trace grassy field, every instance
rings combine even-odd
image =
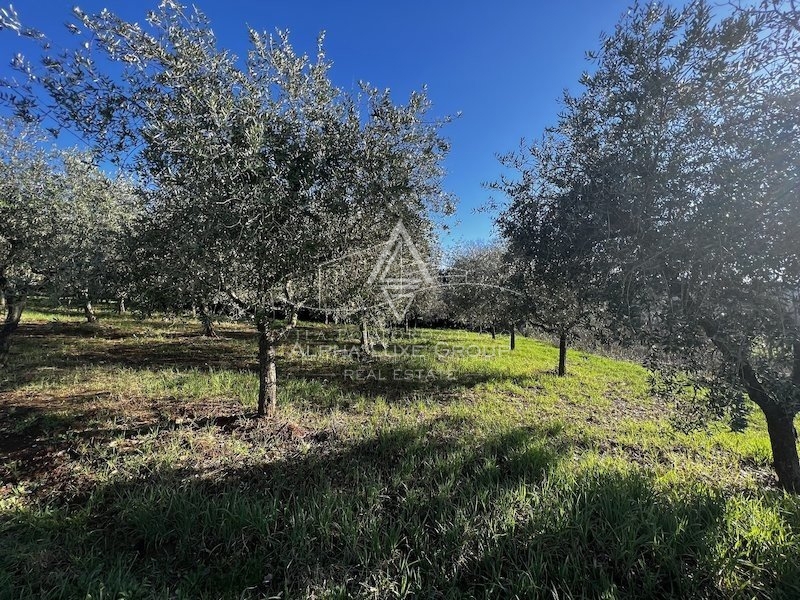
[[[638,365],[571,351],[568,378],[554,377],[557,349],[535,340],[518,338],[515,352],[507,351],[508,337],[424,329],[392,343],[370,362],[358,362],[347,351],[358,342],[355,330],[305,324],[286,340],[279,361],[279,418],[272,420],[253,419],[256,390],[254,332],[240,325],[223,324],[218,339],[200,338],[196,322],[103,316],[98,324],[83,324],[78,313],[51,311],[26,313],[7,371],[0,373],[0,598],[463,598],[800,597],[800,500],[775,489],[764,423],[755,414],[747,433],[732,433],[722,426],[690,435],[672,429],[670,408],[648,398],[647,373]]]

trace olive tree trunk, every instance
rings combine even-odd
[[[740,369],[740,374],[750,397],[763,411],[766,419],[776,474],[780,485],[783,489],[796,493],[800,493],[800,460],[797,447],[797,433],[794,425],[795,411],[779,405],[769,397],[749,364],[745,363]],[[800,388],[800,340],[794,340],[792,346],[793,354],[792,383],[795,387]]]
[[[511,325],[510,326],[510,349],[511,351],[515,350],[516,340],[515,326],[513,324]]]
[[[794,413],[773,405],[766,408],[762,407],[766,419],[775,469],[779,484],[783,489],[796,493],[800,493],[800,460],[798,456],[796,434],[794,426]]]
[[[7,298],[5,303],[6,317],[2,327],[0,327],[0,368],[5,367],[7,363],[11,344],[11,337],[17,329],[27,302],[27,294],[20,295],[12,295]]]
[[[360,335],[361,333],[360,342],[361,352],[365,355],[372,355],[373,349],[372,342],[369,333],[368,325],[365,319],[360,322]]]
[[[258,337],[259,347],[258,351],[259,365],[259,387],[257,415],[273,417],[277,407],[277,384],[276,361],[276,341],[266,323],[258,323]]]
[[[276,364],[277,348],[279,341],[293,329],[296,322],[297,307],[293,307],[287,317],[283,328],[275,329],[271,327],[272,320],[266,311],[256,311],[256,325],[258,332],[259,391],[257,412],[258,416],[264,416],[273,417],[277,410],[277,379]]]
[[[201,302],[200,307],[200,319],[203,330],[203,336],[215,338],[217,335],[214,329],[213,317],[206,304]]]
[[[93,323],[97,321],[97,317],[94,311],[91,300],[87,295],[84,302],[84,313],[88,324],[89,323]]]
[[[779,399],[773,398],[764,386],[749,361],[733,350],[731,345],[712,320],[703,318],[699,323],[709,338],[722,355],[736,367],[742,385],[750,398],[763,412],[767,425],[773,458],[773,463],[780,487],[794,493],[800,493],[800,459],[798,455],[796,432],[794,426],[795,411],[790,408],[791,402],[782,403]],[[791,378],[793,386],[800,386],[800,339],[793,343],[794,362]]]
[[[800,493],[800,459],[798,455],[796,433],[794,426],[794,418],[796,413],[772,399],[758,379],[755,372],[747,361],[740,365],[739,375],[750,398],[764,413],[768,431],[773,458],[774,467],[780,487],[791,492]]]
[[[559,377],[562,377],[566,375],[566,365],[567,343],[567,334],[563,332],[559,334],[559,351],[558,374]]]

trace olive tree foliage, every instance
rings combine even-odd
[[[569,98],[556,131],[581,151],[564,167],[564,199],[581,198],[585,219],[580,224],[581,235],[604,264],[606,311],[617,332],[651,347],[656,387],[672,396],[688,394],[722,412],[740,416],[745,396],[760,408],[766,419],[778,481],[787,490],[800,491],[800,470],[793,420],[800,406],[800,268],[800,184],[800,70],[792,53],[777,50],[797,47],[798,30],[778,26],[771,16],[745,11],[715,16],[707,5],[699,1],[679,10],[661,5],[635,6],[594,54],[595,70],[582,78],[583,93]]]
[[[430,293],[427,288],[436,286],[436,270],[432,267],[436,262],[437,251],[433,219],[400,219],[388,235],[384,227],[362,232],[362,247],[319,267],[315,305],[328,319],[332,318],[337,322],[357,323],[360,329],[362,358],[372,355],[374,345],[385,345],[386,339],[394,335],[393,326],[406,320],[421,304],[414,302]],[[426,282],[420,268],[424,269],[430,279]],[[398,235],[401,228],[403,235]]]
[[[123,285],[124,241],[135,218],[137,203],[133,187],[127,181],[110,179],[91,162],[89,156],[73,150],[58,150],[48,147],[46,138],[34,127],[8,118],[0,127],[0,296],[6,309],[6,319],[0,334],[0,362],[6,363],[12,334],[17,328],[29,295],[33,293],[55,297],[72,296],[80,298],[85,307],[87,319],[94,320],[90,300],[118,294]]]
[[[441,265],[443,261],[443,251],[437,250],[435,258],[429,261],[429,273],[434,279],[434,284],[422,286],[415,291],[413,298],[403,316],[403,325],[406,333],[409,333],[409,324],[421,321],[430,324],[443,323],[448,320],[447,308],[444,301],[446,284],[444,269]]]
[[[173,220],[163,218],[161,210],[147,210],[141,215],[132,235],[128,239],[128,253],[134,277],[130,278],[127,294],[134,300],[140,312],[149,315],[156,311],[168,314],[181,314],[189,310],[199,319],[204,337],[217,337],[215,323],[220,312],[233,313],[227,294],[222,291],[209,265],[200,260],[202,254],[192,251],[192,245],[202,241],[189,238],[177,243],[177,236],[181,231],[175,229]],[[144,195],[150,198],[154,196],[151,192]]]
[[[52,256],[51,242],[61,216],[57,203],[56,187],[51,164],[55,157],[53,153],[43,148],[41,135],[33,128],[23,126],[12,120],[4,120],[0,129],[0,298],[6,310],[5,320],[0,331],[0,368],[7,364],[11,336],[16,331],[30,292],[43,282],[42,260]]]
[[[389,234],[397,219],[425,219],[429,211],[446,207],[448,200],[441,190],[441,161],[449,146],[438,134],[443,122],[426,116],[430,105],[424,91],[413,93],[405,106],[394,103],[389,93],[362,83],[359,93],[347,93],[332,84],[321,40],[315,59],[295,53],[285,33],[272,36],[249,30],[250,50],[242,61],[218,46],[206,17],[168,0],[148,15],[145,26],[124,21],[107,10],[92,16],[75,8],[77,48],[51,57],[46,50],[38,64],[18,59],[19,72],[36,76],[6,92],[6,100],[24,116],[42,114],[33,90],[44,89],[52,101],[47,114],[79,130],[100,152],[132,163],[149,191],[145,220],[161,233],[148,239],[162,241],[161,281],[180,281],[197,299],[223,295],[229,304],[255,323],[259,336],[259,414],[274,413],[276,403],[276,344],[295,325],[297,311],[312,296],[317,265]]]
[[[494,339],[498,327],[512,327],[515,320],[511,310],[513,292],[507,287],[509,272],[505,250],[501,245],[475,243],[454,249],[445,270],[445,282],[441,289],[443,303],[448,317],[451,321],[466,327],[489,331]]]
[[[520,150],[501,157],[501,161],[512,173],[489,185],[491,189],[501,192],[508,200],[495,222],[507,248],[507,259],[510,263],[508,285],[518,292],[509,310],[518,321],[556,337],[559,342],[558,376],[566,375],[566,354],[570,336],[579,328],[586,329],[596,327],[603,321],[603,289],[606,282],[606,267],[598,247],[592,216],[587,210],[586,191],[580,186],[588,183],[588,174],[581,164],[590,149],[582,143],[582,120],[573,118],[566,112],[560,127],[548,130],[539,143],[530,145],[522,144]]]
[[[123,177],[110,178],[93,164],[90,156],[82,153],[70,152],[63,155],[61,170],[55,174],[57,200],[61,213],[57,228],[49,242],[51,255],[45,262],[47,266],[43,273],[46,279],[48,294],[57,298],[68,296],[80,300],[88,323],[97,320],[92,304],[93,300],[114,298],[123,303],[129,285],[130,267],[127,253],[128,241],[133,234],[140,207],[139,196],[133,184]]]
[[[738,0],[730,0],[727,5],[736,13],[743,14],[749,18],[757,20],[768,34],[759,36],[746,51],[750,53],[759,53],[762,58],[767,57],[777,66],[785,76],[789,73],[778,63],[793,63],[795,67],[800,63],[800,42],[797,37],[800,30],[800,3],[796,0],[759,0],[749,3]]]

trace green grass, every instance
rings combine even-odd
[[[567,378],[554,376],[558,350],[536,340],[518,338],[515,352],[507,351],[508,338],[453,331],[418,330],[408,339],[397,339],[371,361],[358,363],[347,352],[357,341],[357,331],[306,323],[281,347],[278,419],[253,419],[256,390],[254,333],[241,325],[221,324],[219,339],[201,338],[193,321],[103,316],[98,324],[86,325],[74,311],[27,312],[7,370],[0,379],[0,598],[251,598],[538,597],[549,598],[734,597],[793,598],[800,597],[800,500],[775,489],[765,425],[755,412],[746,433],[733,433],[721,425],[690,434],[673,430],[671,409],[649,398],[646,372],[636,364],[570,351]]]

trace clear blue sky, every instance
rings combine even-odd
[[[445,132],[453,147],[447,162],[447,188],[459,198],[459,210],[453,222],[454,234],[445,244],[491,237],[491,215],[475,212],[490,196],[481,183],[496,179],[501,171],[495,155],[515,149],[522,137],[535,138],[556,119],[563,88],[576,89],[580,73],[591,66],[585,60],[585,51],[597,48],[601,31],[610,31],[631,0],[577,0],[560,2],[512,0],[451,2],[410,0],[390,2],[373,1],[295,0],[289,1],[199,0],[195,4],[209,16],[220,45],[242,56],[247,48],[246,24],[258,30],[289,29],[294,47],[313,54],[318,33],[326,30],[326,52],[334,64],[331,77],[342,87],[352,87],[361,78],[381,88],[390,87],[397,101],[403,101],[411,91],[427,84],[435,115],[463,113]],[[13,3],[23,23],[60,39],[74,2],[53,0],[18,0]],[[143,21],[146,11],[156,6],[156,1],[88,0],[76,3],[87,13],[106,7],[128,19]],[[15,36],[5,32],[0,37],[0,70],[7,72],[8,59],[23,47]]]

